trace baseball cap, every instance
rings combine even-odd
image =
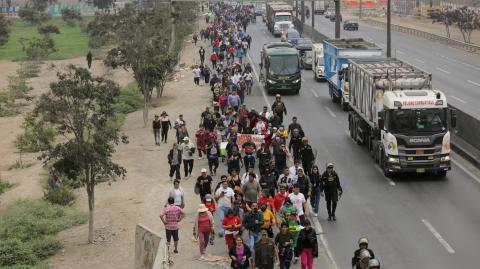
[[[328,162],[327,167],[334,167],[333,163],[329,163]]]
[[[207,169],[206,168],[202,168],[201,171],[201,173],[206,173],[207,171]]]
[[[184,137],[183,140],[184,141],[189,141],[189,138],[188,137]]]

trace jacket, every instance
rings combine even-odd
[[[297,240],[296,249],[296,253],[300,254],[303,251],[304,247],[304,241],[308,240],[310,243],[312,247],[312,251],[313,257],[317,258],[318,256],[318,245],[317,241],[316,232],[312,226],[308,231],[306,229],[302,229],[299,234],[299,236]]]
[[[168,159],[168,163],[170,164],[172,163],[173,155],[173,150],[172,148],[169,152],[168,157],[167,155]],[[178,157],[178,164],[181,164],[182,158],[182,152],[181,150],[177,150],[178,154],[177,153]]]
[[[304,177],[298,177],[296,184],[298,184],[300,191],[300,193],[304,194],[306,197],[312,191],[312,187],[311,182],[308,176],[306,175],[302,176]]]
[[[338,175],[334,170],[329,176],[328,172],[325,171],[322,175],[321,179],[322,189],[326,192],[335,192],[340,191],[338,192],[343,192],[339,179]]]
[[[232,255],[234,257],[236,257],[236,246],[233,247],[229,249],[229,256],[232,260],[231,264],[231,268],[238,269],[246,269],[250,267],[249,260],[249,259],[251,256],[251,252],[249,247],[245,244],[243,244],[246,258],[245,262],[239,266],[238,267],[238,263],[232,259]]]
[[[257,233],[261,231],[261,227],[264,223],[263,217],[263,213],[259,211],[255,212],[251,211],[244,215],[243,223],[242,223],[244,227],[248,230],[253,232],[257,232]],[[256,220],[258,220],[258,223],[255,223]]]

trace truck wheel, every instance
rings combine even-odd
[[[442,171],[438,171],[436,172],[436,176],[439,178],[443,178],[447,175],[447,171],[443,170]]]
[[[389,178],[390,177],[392,176],[392,173],[387,171],[386,166],[386,158],[384,153],[382,152],[384,151],[380,151],[381,154],[380,159],[380,166],[383,172],[384,176]]]

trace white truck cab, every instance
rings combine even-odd
[[[324,80],[325,80],[324,56],[324,54],[323,43],[314,43],[313,46],[312,50],[313,54],[312,70],[314,75],[314,77],[317,81]]]

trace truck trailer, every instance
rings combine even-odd
[[[266,21],[267,27],[271,33],[275,36],[281,36],[281,34],[293,26],[293,7],[287,3],[279,2],[270,2],[272,3],[267,3],[266,8]]]
[[[393,58],[369,61],[350,60],[348,64],[348,79],[350,87],[349,104],[350,110],[348,118],[350,135],[357,144],[365,145],[386,176],[394,174],[407,172],[420,173],[433,173],[439,176],[445,176],[447,171],[451,169],[450,158],[450,129],[455,127],[456,121],[455,110],[448,108],[446,95],[440,91],[432,88],[432,75],[410,64]]]
[[[316,0],[318,1],[314,1],[314,14],[319,14],[323,15],[326,9],[325,6],[325,0]]]
[[[329,85],[329,93],[333,102],[340,103],[343,110],[348,110],[348,104],[349,86],[345,74],[346,74],[349,60],[370,59],[378,59],[382,58],[382,49],[371,42],[369,42],[361,38],[352,38],[350,39],[338,39],[324,40],[324,59],[325,77]]]

